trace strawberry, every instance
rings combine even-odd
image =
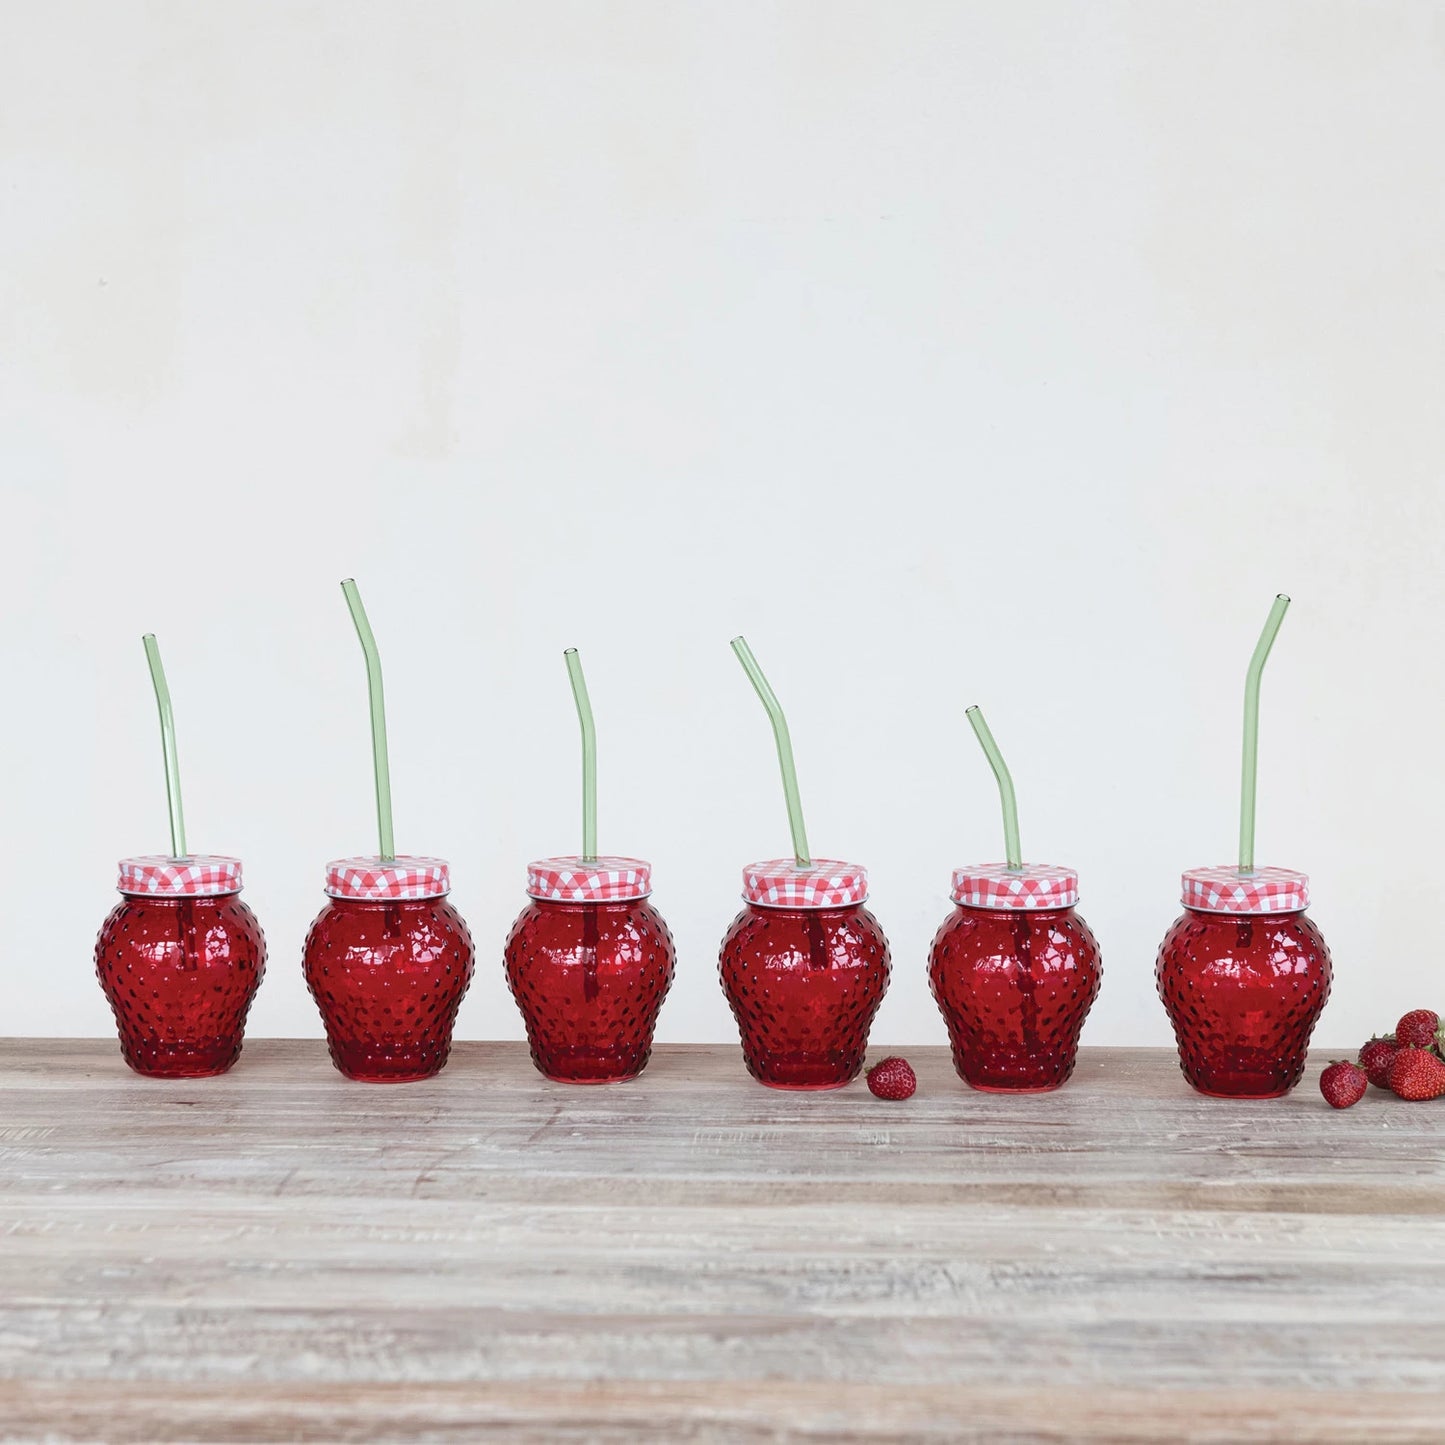
[[[1400,1048],[1390,1068],[1389,1086],[1398,1097],[1412,1102],[1434,1099],[1445,1095],[1445,1063],[1428,1050],[1414,1047]]]
[[[1320,1087],[1322,1095],[1332,1108],[1341,1109],[1351,1107],[1363,1097],[1368,1086],[1368,1079],[1365,1071],[1356,1064],[1346,1061],[1335,1061],[1326,1067],[1320,1077]]]
[[[1388,1036],[1373,1038],[1360,1048],[1357,1060],[1366,1073],[1370,1084],[1382,1089],[1389,1088],[1389,1068],[1400,1048],[1394,1037]]]
[[[1409,1046],[1425,1049],[1435,1043],[1440,1020],[1436,1012],[1426,1009],[1416,1009],[1406,1013],[1396,1026],[1395,1037],[1400,1046]]]
[[[868,1070],[866,1077],[867,1086],[873,1095],[882,1099],[900,1101],[912,1096],[916,1088],[916,1077],[910,1065],[902,1057],[890,1056]]]

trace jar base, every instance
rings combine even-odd
[[[1195,1092],[1205,1097],[1235,1100],[1265,1100],[1283,1097],[1291,1092],[1294,1086],[1272,1087],[1264,1092],[1254,1089],[1226,1090],[1218,1088],[1207,1088],[1192,1081],[1187,1081]]]
[[[1037,1048],[996,1046],[988,1047],[965,1047],[954,1036],[953,1045],[953,1060],[956,1073],[967,1086],[980,1092],[1014,1094],[1051,1092],[1066,1083],[1072,1075],[1076,1062],[1076,1047],[1063,1054]]]
[[[126,1060],[127,1066],[137,1075],[145,1078],[181,1080],[185,1079],[218,1077],[229,1072],[234,1065],[230,1061],[211,1066],[197,1064],[183,1065],[141,1066],[130,1060]]]
[[[587,1086],[603,1086],[624,1083],[637,1079],[643,1070],[639,1069],[627,1073],[587,1076],[556,1073],[539,1067],[539,1071],[548,1081],[566,1085]]]
[[[338,1064],[335,1068],[347,1079],[354,1082],[370,1084],[402,1084],[422,1081],[435,1077],[440,1071],[440,1067],[432,1068],[422,1072],[370,1072],[344,1067]]]
[[[1235,1048],[1208,1058],[1181,1058],[1180,1065],[1184,1078],[1195,1091],[1208,1097],[1250,1100],[1278,1098],[1288,1094],[1298,1083],[1304,1072],[1305,1060],[1303,1055],[1293,1060],[1281,1059],[1277,1052],[1263,1049]]]
[[[176,1045],[135,1049],[122,1047],[123,1060],[131,1070],[142,1077],[161,1079],[182,1079],[216,1077],[229,1071],[240,1057],[240,1045],[227,1043],[224,1047]]]
[[[447,1063],[450,1047],[428,1056],[404,1055],[379,1055],[333,1047],[329,1051],[333,1065],[348,1080],[370,1084],[419,1082],[436,1076]]]
[[[816,1055],[768,1056],[764,1065],[745,1054],[744,1060],[749,1073],[756,1082],[773,1089],[803,1092],[835,1090],[844,1087],[856,1079],[862,1071],[862,1058],[852,1064],[838,1059],[837,1055]]]
[[[604,1084],[625,1082],[640,1076],[650,1059],[650,1045],[642,1050],[635,1047],[606,1049],[590,1048],[531,1048],[531,1059],[538,1071],[553,1082],[573,1084]]]

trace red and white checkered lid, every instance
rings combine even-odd
[[[1291,869],[1263,867],[1242,874],[1236,865],[1191,869],[1182,875],[1182,903],[1188,908],[1201,911],[1246,914],[1264,914],[1302,911],[1309,906],[1308,874]]]
[[[955,869],[952,876],[952,900],[959,905],[986,909],[1027,910],[1070,908],[1078,902],[1078,876],[1075,870],[1060,865],[1044,864],[1028,864],[1011,871],[1005,863],[989,863]]]
[[[792,857],[749,864],[743,871],[744,900],[753,905],[792,908],[833,908],[862,904],[868,897],[866,869],[859,865],[835,860],[814,858],[808,868],[800,867]]]
[[[118,891],[129,895],[178,897],[223,895],[239,892],[242,886],[242,864],[239,858],[193,854],[179,859],[160,854],[123,858],[119,863]]]
[[[573,902],[603,902],[642,899],[651,892],[651,864],[645,861],[629,857],[609,856],[586,860],[579,856],[562,856],[534,861],[528,864],[526,891],[530,897],[544,901]]]
[[[445,860],[429,857],[399,856],[388,861],[375,856],[335,860],[327,864],[325,892],[331,897],[360,900],[417,900],[445,896],[450,890],[449,865]]]

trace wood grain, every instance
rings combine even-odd
[[[751,1083],[733,1048],[663,1047],[642,1079],[609,1088],[568,1088],[540,1079],[517,1044],[461,1044],[445,1074],[427,1084],[369,1087],[345,1082],[315,1042],[254,1042],[224,1079],[164,1084],[131,1076],[107,1043],[0,1042],[0,1429],[10,1439],[219,1440],[1403,1440],[1433,1438],[1445,1419],[1445,1105],[1405,1105],[1375,1093],[1345,1114],[1326,1108],[1310,1075],[1288,1100],[1240,1105],[1195,1096],[1166,1051],[1085,1051],[1074,1081],[1056,1094],[1006,1099],[964,1090],[941,1049],[910,1049],[921,1090],[904,1105],[874,1101],[859,1084],[831,1095],[776,1094]]]

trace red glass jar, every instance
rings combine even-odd
[[[533,1062],[546,1077],[562,1083],[595,1084],[623,1081],[639,1075],[649,1059],[656,1021],[674,976],[675,952],[672,936],[661,916],[647,901],[651,886],[651,865],[637,859],[560,857],[529,864],[527,890],[531,900],[515,922],[505,945],[506,980],[524,1018]]]
[[[265,939],[253,913],[240,899],[242,868],[238,859],[209,856],[178,858],[157,856],[122,859],[118,886],[123,898],[104,921],[95,947],[97,977],[114,1011],[124,1061],[139,1074],[165,1078],[203,1077],[226,1072],[240,1056],[246,1016],[264,973]]]
[[[1309,901],[1307,876],[1292,870],[1264,868],[1243,874],[1233,867],[1194,870],[1183,875],[1184,914],[1172,925],[1159,950],[1156,965],[1156,986],[1174,1027],[1182,1071],[1193,1088],[1210,1096],[1269,1099],[1286,1093],[1300,1080],[1313,1027],[1329,996],[1332,976],[1330,953],[1318,929],[1304,913]]]
[[[744,873],[744,909],[733,922],[721,945],[719,970],[723,989],[738,1024],[746,1067],[758,1082],[778,1089],[815,1090],[838,1088],[856,1078],[863,1064],[869,1029],[888,985],[889,945],[874,916],[866,909],[867,875],[863,867],[820,858],[800,869],[791,858],[751,865]]]
[[[1095,936],[1075,910],[1078,876],[1072,869],[1033,864],[1014,871],[1001,864],[959,869],[953,874],[953,901],[958,905],[936,934],[930,953],[930,988],[947,1024],[957,1074],[974,1089],[993,1092],[1030,1093],[1058,1089],[1073,1073],[1081,1029],[1101,986],[1100,954]]]
[[[327,904],[312,925],[305,943],[304,970],[307,985],[321,1012],[333,1064],[350,1079],[374,1083],[415,1081],[436,1075],[447,1062],[456,1014],[474,973],[472,936],[460,914],[448,902],[449,866],[440,859],[401,857],[391,860],[358,857],[328,864]]]

